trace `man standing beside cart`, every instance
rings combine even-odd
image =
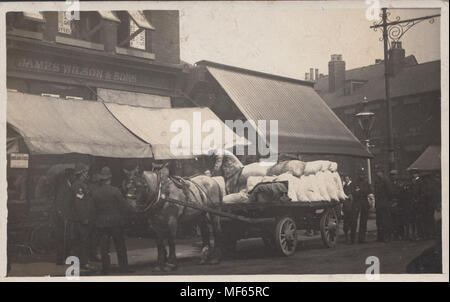
[[[354,244],[356,237],[356,232],[359,218],[358,243],[366,243],[367,222],[369,213],[370,205],[368,200],[368,196],[372,191],[362,171],[359,175],[358,179],[354,185],[354,188],[352,194],[353,199],[352,208],[351,237],[351,243]]]
[[[375,196],[376,200],[375,204],[376,212],[377,237],[377,241],[382,242],[387,242],[390,240],[391,232],[391,216],[392,192],[392,185],[389,178],[385,177],[384,172],[380,170],[376,174],[377,178],[375,182]]]
[[[94,216],[94,211],[92,197],[92,193],[88,184],[88,174],[89,166],[79,163],[75,169],[75,173],[76,179],[72,187],[74,196],[73,201],[74,216],[73,227],[74,245],[75,243],[76,253],[80,260],[80,264],[82,268],[90,268],[88,263],[92,240]]]
[[[348,198],[343,202],[343,215],[344,213],[343,222],[343,229],[345,237],[345,241],[347,244],[352,243],[353,243],[348,236],[351,229],[353,217],[352,209],[354,185],[349,175],[344,177],[343,189],[345,194]]]
[[[73,193],[72,189],[73,175],[74,169],[66,169],[56,178],[55,189],[55,194],[53,208],[53,220],[54,234],[56,245],[56,265],[63,265],[65,262],[65,258],[69,255],[71,246],[70,225],[69,221],[70,217],[73,213],[72,204]]]

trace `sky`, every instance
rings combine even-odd
[[[194,63],[201,60],[208,60],[230,65],[296,78],[303,79],[310,68],[318,68],[320,73],[328,74],[328,63],[331,54],[342,54],[347,69],[373,64],[377,58],[383,58],[383,44],[380,40],[381,30],[376,32],[369,28],[374,21],[366,20],[366,8],[308,8],[290,3],[286,5],[277,4],[261,5],[257,3],[238,4],[228,3],[228,5],[202,5],[181,9],[180,17],[181,59],[189,63]],[[414,54],[419,63],[440,59],[440,18],[432,24],[425,21],[411,28],[402,39],[406,55]],[[415,17],[440,13],[438,9],[390,9],[391,17],[400,16],[402,20]]]

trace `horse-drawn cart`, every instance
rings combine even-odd
[[[222,203],[218,208],[209,208],[194,204],[167,198],[166,201],[202,210],[221,217],[222,237],[223,242],[222,247],[229,252],[234,251],[237,241],[241,239],[258,237],[262,238],[266,246],[276,251],[279,255],[286,256],[290,256],[295,252],[297,244],[297,231],[302,229],[307,230],[320,230],[323,242],[326,247],[333,247],[336,245],[339,222],[339,204],[336,202],[320,201],[316,202],[303,202],[283,201],[279,200],[267,202],[233,203],[226,204]]]
[[[224,248],[234,250],[237,240],[246,238],[261,237],[267,247],[274,249],[279,254],[285,256],[289,256],[294,253],[297,245],[297,230],[320,230],[323,242],[326,247],[334,247],[336,243],[339,219],[338,216],[337,203],[332,203],[324,201],[306,203],[302,202],[282,201],[273,201],[271,202],[257,203],[223,204],[220,209],[228,213],[232,213],[241,217],[246,217],[246,220],[225,217],[221,219],[222,227],[222,231],[225,237]]]

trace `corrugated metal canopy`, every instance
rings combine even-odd
[[[192,158],[199,155],[206,155],[209,148],[202,148],[202,143],[206,142],[212,131],[211,129],[206,129],[208,125],[215,126],[220,130],[216,147],[220,147],[229,148],[238,144],[246,144],[247,142],[244,138],[236,136],[231,129],[226,126],[209,108],[147,108],[130,106],[111,103],[105,103],[110,112],[126,127],[137,136],[151,145],[155,159],[161,160],[168,159],[175,159]],[[182,146],[181,141],[185,138],[189,143]]]
[[[413,170],[415,169],[423,171],[434,171],[441,170],[441,146],[439,145],[432,145],[427,148],[407,170]]]
[[[88,154],[96,156],[127,158],[139,158],[152,157],[151,147],[137,138],[119,123],[108,111],[103,103],[91,101],[66,100],[49,97],[45,97],[14,92],[8,92],[7,107],[7,123],[21,135],[30,151],[35,154],[53,154],[76,153]]]
[[[373,157],[343,123],[332,111],[310,85],[297,80],[229,67],[214,63],[202,61],[196,64],[206,65],[207,70],[216,80],[248,120],[278,120],[278,148],[280,153],[329,154],[336,154],[363,157]]]

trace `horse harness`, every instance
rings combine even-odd
[[[169,176],[169,180],[171,180],[176,187],[182,190],[186,198],[186,202],[188,203],[192,202],[190,195],[195,196],[195,192],[190,188],[190,183],[194,185],[197,189],[201,198],[203,203],[205,202],[211,202],[211,199],[205,190],[198,184],[191,180],[187,180],[181,177],[175,176]],[[157,210],[162,209],[167,201],[166,197],[169,197],[169,192],[163,192],[167,194],[162,193],[163,184],[161,174],[159,170],[157,173],[157,183],[158,191],[154,200],[150,200],[144,207],[143,211],[144,213],[150,211],[157,212]],[[185,211],[188,206],[183,206],[181,217],[185,214]],[[148,184],[146,187],[146,192],[148,195],[149,189]]]

